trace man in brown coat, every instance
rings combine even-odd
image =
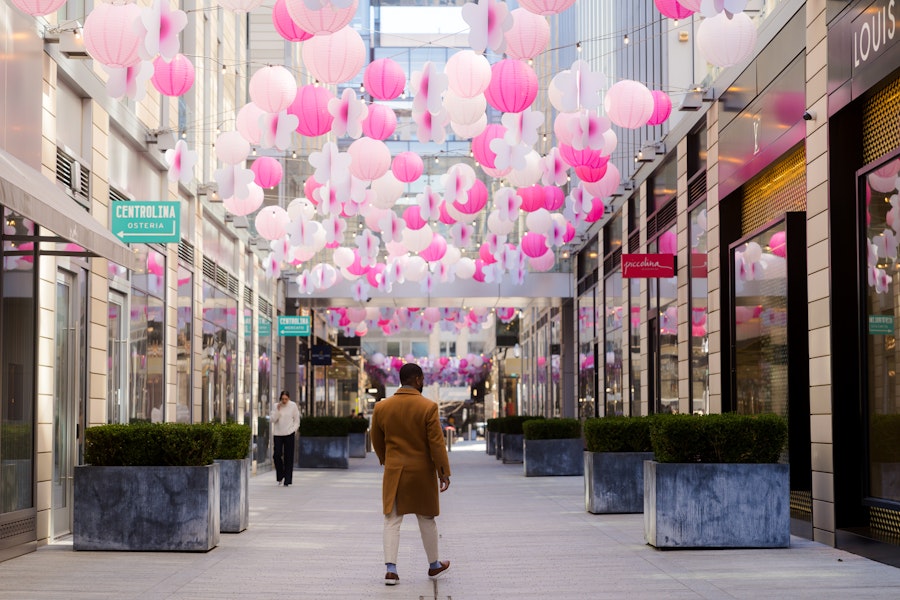
[[[383,481],[384,549],[386,568],[385,585],[394,585],[399,582],[396,566],[401,523],[404,514],[416,514],[423,543],[429,564],[428,575],[434,577],[449,568],[451,562],[439,560],[437,527],[434,519],[439,513],[439,492],[444,492],[450,485],[450,466],[438,414],[438,405],[421,394],[424,384],[424,375],[421,368],[412,362],[402,366],[399,373],[401,386],[393,396],[377,403],[374,408],[370,431],[373,447],[384,469]]]

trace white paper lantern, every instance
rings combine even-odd
[[[631,80],[624,80],[611,85],[605,96],[605,109],[608,117],[615,124],[625,128],[633,129],[644,126],[653,114],[655,104],[652,94],[648,88],[639,82]]]
[[[387,172],[382,176],[372,182],[371,189],[374,193],[374,197],[372,200],[372,205],[377,208],[384,209],[389,209],[393,207],[396,202],[404,192],[405,185],[396,178],[391,172]]]
[[[462,125],[451,121],[451,128],[459,139],[466,140],[471,139],[481,134],[487,127],[488,122],[486,114],[481,116],[477,122],[471,125]]]
[[[352,79],[356,76],[364,65],[366,54],[366,47],[360,35],[349,26],[344,28],[330,35],[317,35],[302,43],[302,54],[303,62],[314,78],[324,83],[333,84],[343,83]]]
[[[402,243],[406,250],[413,253],[417,253],[425,249],[432,242],[434,234],[432,228],[428,225],[416,230],[405,228],[402,234]]]
[[[506,41],[506,53],[510,58],[519,59],[530,59],[540,54],[546,49],[550,39],[550,27],[547,19],[530,11],[519,8],[512,11],[513,27],[505,33]]]
[[[215,148],[215,153],[218,159],[224,163],[231,165],[237,165],[247,158],[251,150],[250,143],[237,131],[222,132],[217,138]]]
[[[743,12],[735,14],[731,19],[723,12],[714,17],[703,20],[700,25],[697,32],[696,41],[699,52],[709,63],[719,67],[729,67],[740,63],[750,56],[754,49],[757,37],[756,27],[752,20]]]
[[[286,109],[295,99],[297,92],[296,78],[284,67],[279,65],[263,67],[255,72],[251,78],[249,85],[249,93],[252,100],[261,110],[270,113],[277,113]]]
[[[236,127],[239,133],[251,144],[257,145],[260,143],[261,133],[259,122],[260,117],[264,115],[265,111],[252,102],[248,102],[239,111],[236,118]]]
[[[487,222],[488,230],[492,233],[499,235],[507,235],[512,232],[515,227],[515,222],[511,221],[507,221],[500,219],[499,212],[495,210],[489,214]]]
[[[546,234],[549,230],[552,224],[551,214],[548,210],[541,208],[528,214],[526,218],[526,226],[529,231],[542,234]]]
[[[454,266],[456,276],[461,279],[471,279],[475,273],[476,267],[474,260],[467,257],[462,257]]]
[[[490,84],[492,73],[490,64],[485,57],[470,50],[463,50],[454,54],[448,59],[445,69],[448,79],[449,89],[459,97],[470,98],[479,94],[483,94]]]
[[[428,274],[428,263],[422,258],[418,256],[411,256],[406,261],[404,268],[404,275],[407,280],[415,282],[421,281]]]
[[[350,171],[353,176],[363,181],[373,181],[385,175],[391,168],[391,156],[389,148],[384,142],[365,137],[352,142],[347,151],[351,158]]]
[[[349,267],[354,261],[355,257],[353,252],[350,248],[344,247],[339,247],[334,249],[332,258],[332,262],[338,267],[343,269]]]
[[[292,221],[303,220],[309,221],[315,217],[315,207],[307,198],[294,198],[289,204],[287,208],[288,214]]]
[[[260,236],[269,241],[284,237],[286,232],[286,228],[290,221],[290,218],[286,210],[278,206],[266,206],[257,215],[255,221],[255,227]]]
[[[507,176],[510,185],[514,187],[529,187],[537,183],[541,178],[542,173],[540,165],[540,156],[537,151],[532,150],[525,156],[526,168],[519,170],[512,170]]]
[[[245,216],[257,210],[262,204],[264,200],[264,193],[262,188],[258,185],[254,183],[250,183],[248,187],[249,192],[246,198],[241,199],[234,197],[223,199],[223,206],[227,211],[236,216]]]
[[[469,98],[463,98],[455,94],[451,91],[447,91],[444,96],[443,103],[448,112],[451,122],[463,125],[472,125],[478,122],[485,113],[487,106],[487,102],[484,95],[480,94]]]

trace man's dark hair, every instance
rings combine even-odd
[[[420,366],[414,363],[406,363],[399,369],[399,377],[401,385],[412,385],[416,383],[416,380],[419,376],[423,376],[423,372]]]

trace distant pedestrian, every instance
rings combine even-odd
[[[393,396],[375,404],[370,431],[374,450],[384,468],[383,483],[383,511],[385,515],[383,539],[386,570],[385,585],[395,585],[400,581],[396,566],[402,518],[406,514],[416,514],[423,543],[429,564],[428,575],[433,578],[450,567],[450,561],[439,561],[438,532],[434,517],[439,515],[439,493],[447,490],[450,484],[450,467],[438,413],[438,405],[421,394],[424,386],[423,370],[413,362],[402,366],[399,372],[401,386]]]
[[[288,391],[282,391],[278,403],[271,413],[271,421],[273,425],[274,447],[273,463],[275,467],[277,484],[287,486],[292,485],[292,473],[293,469],[295,434],[300,424],[300,415],[298,406],[290,400]]]

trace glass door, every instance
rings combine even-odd
[[[107,358],[109,371],[107,381],[107,423],[127,423],[127,403],[125,399],[125,391],[127,387],[127,326],[126,299],[123,293],[110,292],[108,299]]]
[[[83,327],[80,323],[82,302],[80,292],[84,291],[84,284],[80,285],[73,273],[59,270],[56,288],[56,298],[54,387],[52,479],[51,494],[51,518],[52,536],[56,538],[71,533],[72,519],[72,489],[74,465],[78,462],[78,440],[84,416],[84,406],[79,365],[84,353],[80,352]]]

